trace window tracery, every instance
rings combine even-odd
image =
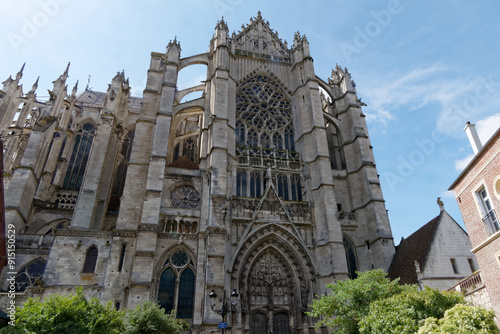
[[[16,291],[20,292],[24,291],[28,287],[34,285],[37,280],[42,278],[45,270],[46,262],[43,258],[39,258],[26,265],[23,269],[19,271],[15,278],[16,286]]]
[[[171,254],[165,262],[161,271],[158,296],[158,302],[163,309],[168,313],[175,309],[177,318],[188,319],[193,317],[194,296],[195,272],[194,263],[186,252],[182,250],[177,250]]]
[[[279,169],[281,174],[274,179],[280,197],[286,200],[301,200],[301,187],[299,179],[293,178],[291,172],[301,170],[300,154],[295,151],[293,120],[290,101],[280,87],[268,77],[262,75],[258,75],[243,83],[238,89],[236,99],[236,151],[238,165],[236,183],[236,196],[260,197],[265,186],[265,178],[261,177],[266,168]]]
[[[194,164],[198,163],[199,153],[199,142],[201,123],[202,116],[200,111],[193,114],[192,112],[186,115],[182,113],[177,116],[173,123],[173,127],[175,130],[173,141],[173,152],[172,161],[175,161],[183,156],[188,157]]]
[[[198,192],[194,187],[190,186],[179,186],[172,191],[170,198],[172,207],[181,208],[195,209],[199,208],[200,200],[200,196]]]

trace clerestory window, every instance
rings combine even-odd
[[[78,132],[76,137],[72,155],[68,167],[62,188],[68,190],[79,190],[82,184],[86,167],[89,157],[92,144],[95,134],[95,127],[89,123],[85,123]]]

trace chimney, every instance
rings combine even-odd
[[[482,146],[481,142],[478,136],[477,132],[475,128],[475,124],[471,124],[470,122],[467,122],[464,131],[466,131],[468,137],[471,145],[475,155],[476,154],[477,154],[480,149],[481,151]]]

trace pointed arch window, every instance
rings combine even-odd
[[[195,164],[198,164],[199,154],[199,143],[202,115],[201,111],[187,112],[177,114],[172,123],[172,135],[171,139],[173,142],[173,154],[171,158],[173,162],[184,156],[188,158]]]
[[[285,129],[284,133],[285,139],[285,149],[288,150],[294,151],[295,150],[294,133],[293,129],[291,126],[287,126]]]
[[[237,173],[237,191],[236,189],[237,196],[247,196],[247,175],[245,170],[238,170]]]
[[[117,169],[116,174],[108,207],[108,212],[116,212],[119,208],[120,202],[120,198],[123,193],[128,166],[128,162],[130,161],[131,150],[135,134],[135,129],[132,129],[127,135],[123,141],[121,152],[122,160]]]
[[[175,309],[176,311],[176,318],[189,319],[193,317],[194,300],[195,272],[194,263],[190,258],[187,253],[182,250],[179,250],[172,253],[166,261],[161,271],[158,295],[158,302],[163,309],[168,313]]]
[[[261,195],[261,175],[260,171],[254,171],[250,173],[250,197],[260,197]]]
[[[82,273],[94,273],[96,267],[98,255],[98,251],[96,247],[92,246],[87,252],[86,254],[84,263]]]
[[[95,134],[95,127],[90,123],[85,123],[78,132],[76,137],[72,155],[68,167],[63,184],[63,189],[70,190],[79,190],[82,184],[86,167],[89,157],[92,144]]]
[[[300,176],[298,175],[292,175],[291,178],[291,188],[292,200],[297,201],[302,201],[302,193],[301,189]]]
[[[20,292],[26,290],[26,288],[35,284],[37,280],[42,278],[43,276],[46,265],[46,260],[42,258],[38,258],[26,265],[25,267],[18,271],[18,273],[15,278],[16,286],[16,291]]]
[[[326,126],[327,138],[330,160],[332,169],[345,169],[346,165],[345,158],[343,150],[341,146],[341,139],[339,131],[337,127],[333,123],[327,122]]]
[[[245,146],[245,127],[242,121],[240,119],[236,124],[236,141],[237,141],[236,145],[241,146]]]
[[[284,199],[285,200],[289,200],[288,178],[287,175],[283,174],[279,174],[277,177],[277,184],[278,192],[278,196]]]
[[[345,236],[344,235],[343,240],[346,256],[347,264],[348,268],[349,278],[353,279],[357,278],[357,274],[356,271],[358,270],[357,265],[357,260],[356,255],[355,248],[353,244],[350,239]]]

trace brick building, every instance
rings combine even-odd
[[[472,251],[476,256],[481,272],[481,276],[491,301],[492,307],[498,316],[500,312],[500,228],[497,210],[500,210],[500,129],[482,146],[473,124],[467,123],[466,128],[475,156],[449,188],[454,191],[472,246]]]
[[[207,333],[217,328],[221,318],[211,307],[208,295],[213,289],[219,298],[215,310],[221,307],[222,297],[236,290],[239,295],[238,306],[226,319],[229,333],[268,333],[312,333],[315,320],[305,314],[314,296],[324,293],[326,284],[355,275],[354,270],[388,269],[394,254],[392,235],[360,99],[348,70],[336,66],[327,80],[321,79],[315,72],[306,37],[297,32],[290,47],[259,14],[240,30],[231,34],[225,20],[218,22],[206,53],[181,57],[181,44],[174,38],[163,52],[152,52],[146,87],[141,97],[131,97],[129,83],[122,71],[113,78],[106,92],[67,90],[68,68],[54,83],[49,102],[36,99],[37,83],[24,95],[20,81],[23,72],[4,81],[0,97],[0,125],[5,141],[6,223],[17,226],[17,267],[18,300],[30,294],[37,296],[74,291],[76,286],[83,286],[85,293],[120,307],[133,307],[147,299],[159,302],[167,311],[176,309],[176,316],[190,322],[192,333]],[[207,65],[206,79],[196,86],[183,90],[177,90],[178,72],[194,64]],[[183,97],[194,92],[202,92],[202,97],[186,101]]]

